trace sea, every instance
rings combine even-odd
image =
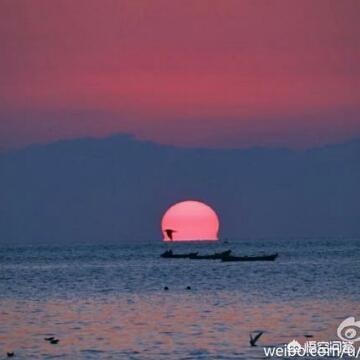
[[[156,240],[145,243],[121,241],[114,245],[26,246],[0,246],[0,358],[6,358],[6,352],[14,352],[16,359],[128,359],[140,360],[265,359],[264,349],[282,346],[294,340],[302,345],[309,341],[326,343],[340,340],[337,333],[338,326],[351,315],[360,321],[360,238],[337,238],[248,239],[211,242],[164,243]],[[165,259],[158,256],[170,247],[176,254],[197,251],[202,255],[230,249],[237,255],[251,255],[280,253],[275,262],[223,262],[215,260]],[[254,347],[249,344],[250,334],[263,333]],[[59,338],[58,344],[51,344],[45,337]]]

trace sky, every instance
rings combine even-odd
[[[356,0],[304,0],[300,1],[218,0],[76,0],[1,0],[0,8],[0,149],[21,147],[33,143],[44,143],[86,136],[100,137],[123,132],[134,134],[138,138],[172,145],[210,147],[283,146],[301,148],[343,141],[360,136],[360,2]]]

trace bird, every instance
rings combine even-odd
[[[7,357],[14,357],[15,355],[15,353],[13,352],[7,352]]]
[[[55,339],[54,337],[47,337],[45,338],[44,339],[44,340],[49,341],[51,341]]]
[[[186,287],[187,290],[191,290],[191,287],[189,286]]]
[[[165,291],[169,290],[169,289],[166,285],[164,288]]]
[[[254,338],[251,333],[249,334],[250,338],[250,342],[249,340],[251,346],[256,346],[256,342],[257,342],[264,332],[263,331],[259,331],[261,332],[258,332],[255,336]]]
[[[310,334],[305,334],[304,337],[307,338],[313,338],[314,336]]]
[[[164,230],[168,238],[172,241],[173,239],[173,233],[177,231],[176,230],[170,229],[166,229]]]
[[[60,339],[52,339],[54,340],[50,340],[50,344],[58,344],[59,340]]]

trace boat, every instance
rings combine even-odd
[[[198,254],[198,252],[187,253],[183,254],[174,254],[172,250],[168,250],[166,251],[160,255],[161,257],[166,258],[190,258],[190,256],[194,256]]]
[[[244,261],[242,262],[249,261],[273,261],[278,257],[278,253],[276,253],[271,255],[257,256],[234,256],[228,255],[230,256],[224,256],[221,258],[222,262],[239,262]]]
[[[193,259],[199,260],[204,259],[212,259],[210,260],[222,259],[223,257],[230,256],[231,250],[226,250],[228,251],[218,252],[220,253],[215,253],[211,255],[197,255],[199,254],[192,255],[188,258]]]

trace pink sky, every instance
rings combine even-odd
[[[240,147],[254,145],[272,145],[300,147],[340,141],[360,136],[360,2],[356,0],[305,0],[299,1],[217,0],[127,0],[68,0],[50,1],[2,0],[0,4],[0,146],[5,148],[82,136],[103,136],[119,132],[133,133],[138,137],[163,143],[190,146]]]

